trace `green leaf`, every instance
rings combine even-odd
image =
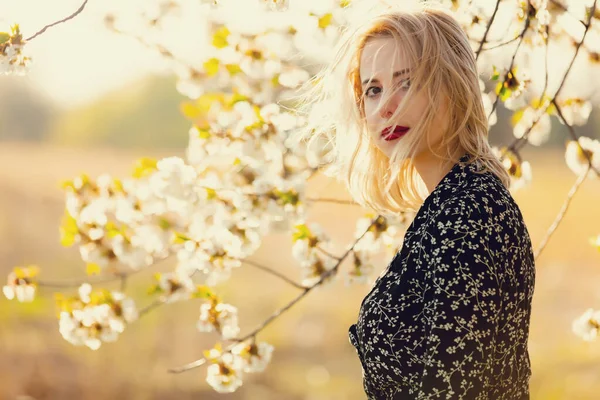
[[[75,217],[74,219],[66,209],[65,213],[61,222],[61,226],[59,227],[61,240],[61,245],[65,247],[71,246],[75,243],[75,239],[79,232],[79,231]]]
[[[511,123],[513,127],[517,125],[521,119],[524,113],[524,109],[521,109],[514,112],[511,118]]]
[[[215,297],[215,295],[210,288],[210,287],[203,285],[197,285],[196,287],[196,291],[191,294],[192,299],[193,298],[205,298],[209,299]]]
[[[216,190],[215,190],[211,188],[205,188],[205,189],[207,193],[207,200],[212,200],[216,198],[217,198],[217,194]]]
[[[296,230],[293,234],[293,241],[301,240],[310,238],[311,237],[311,233],[309,229],[306,224],[299,224],[301,225],[297,225],[294,227]]]
[[[93,275],[97,275],[101,272],[101,268],[98,264],[94,263],[88,263],[86,266],[86,274],[89,276]]]
[[[211,58],[204,63],[203,66],[208,76],[211,77],[215,76],[218,72],[220,61],[216,58]]]
[[[226,26],[222,27],[216,31],[213,37],[212,45],[217,48],[223,48],[228,46],[227,36],[228,37],[230,33],[230,32],[227,28]]]
[[[9,41],[11,37],[10,34],[9,34],[5,32],[0,32],[0,45],[1,45]]]
[[[329,13],[319,18],[318,23],[319,28],[321,28],[323,29],[330,25],[333,17],[332,13]]]
[[[144,157],[139,159],[138,159],[136,163],[134,168],[133,177],[139,179],[144,177],[154,172],[157,168],[157,160],[152,158]]]
[[[148,295],[153,295],[161,293],[162,293],[165,291],[157,284],[153,285],[147,290]]]
[[[493,73],[491,78],[493,81],[497,81],[499,78],[499,72],[496,67],[497,66],[493,66]]]
[[[226,68],[232,77],[233,76],[237,74],[242,72],[242,71],[241,67],[237,64],[228,64],[227,63]]]
[[[178,232],[176,232],[174,233],[175,237],[173,239],[172,243],[175,244],[183,244],[191,239],[182,233]]]

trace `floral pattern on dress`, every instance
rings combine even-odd
[[[535,280],[535,265],[531,241],[520,210],[509,192],[491,171],[481,172],[467,153],[463,155],[424,201],[405,234],[402,246],[361,304],[357,322],[349,328],[349,338],[359,357],[363,372],[363,386],[368,399],[469,399],[520,400],[529,399],[530,361],[528,350],[529,327]]]

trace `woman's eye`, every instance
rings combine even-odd
[[[377,92],[376,93],[370,92],[372,89],[381,90],[379,87],[370,87],[366,90],[365,95],[368,97],[373,97],[369,94],[372,93],[373,93],[373,96],[374,95],[375,95],[380,92]]]
[[[407,79],[402,81],[401,80],[400,87],[406,89],[410,88],[411,84],[410,86],[410,81],[411,80]]]

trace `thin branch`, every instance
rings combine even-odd
[[[124,273],[123,272],[120,276],[121,280],[121,287],[120,291],[124,293],[126,289],[128,275]]]
[[[564,217],[573,197],[588,174],[590,170],[588,166],[585,172],[580,175],[570,190],[565,201],[553,223],[548,230],[545,236],[542,240],[537,250],[534,254],[534,258],[536,261],[540,254],[546,246],[550,238],[556,230],[558,226]]]
[[[549,0],[549,2],[553,4],[555,6],[560,9],[565,13],[567,14],[580,23],[585,27],[588,25],[583,21],[574,16],[568,9],[565,5],[560,2],[556,0]]]
[[[481,49],[481,52],[486,51],[487,51],[502,47],[507,45],[518,40],[519,40],[520,36],[521,35],[519,35],[507,41],[497,44],[494,45],[490,47],[486,47]]]
[[[336,199],[328,198],[308,198],[307,201],[316,203],[318,202],[327,203],[331,203],[349,205],[359,205],[359,204],[351,200]]]
[[[165,303],[165,301],[160,299],[157,299],[145,307],[139,310],[138,313],[138,318],[148,313],[154,309]]]
[[[280,278],[285,281],[291,285],[295,287],[303,290],[307,288],[306,287],[297,283],[278,272],[268,267],[251,260],[244,259],[242,262],[269,273]]]
[[[316,246],[316,249],[320,251],[327,256],[333,259],[337,260],[341,260],[341,258],[332,254],[326,250],[320,247],[321,246]]]
[[[169,369],[168,372],[173,373],[180,373],[193,369],[197,368],[205,364],[207,360],[204,358],[202,358],[195,361],[189,363],[182,366]]]
[[[274,320],[297,303],[303,298],[312,290],[321,284],[333,274],[336,273],[343,260],[347,257],[357,244],[376,222],[380,216],[376,216],[372,221],[368,228],[363,233],[344,254],[333,268],[323,273],[318,281],[312,285],[305,288],[303,292],[286,305],[275,312],[255,329],[243,337],[238,339],[233,339],[234,343],[227,348],[224,353],[229,352],[234,345],[244,341],[255,336],[264,329]],[[198,367],[204,364],[207,361],[203,358],[176,368],[169,369],[169,372],[174,373],[181,373]]]
[[[26,41],[30,41],[43,33],[49,28],[56,25],[63,23],[73,18],[82,12],[88,2],[88,0],[84,0],[83,4],[79,7],[79,9],[69,16],[59,21],[53,23],[44,27],[39,31],[30,37],[26,39]]]
[[[120,273],[111,276],[106,276],[98,277],[93,279],[79,280],[59,282],[47,281],[36,281],[39,287],[58,288],[71,288],[78,287],[85,283],[95,284],[113,282],[117,280],[121,280],[123,287],[123,279],[138,272],[142,272],[142,269],[133,271]]]
[[[594,4],[592,6],[588,20],[585,28],[584,33],[580,41],[576,47],[575,54],[571,61],[567,70],[559,87],[555,93],[554,98],[556,98],[562,89],[567,77],[570,72],[572,67],[583,44],[591,26],[591,21],[594,15],[596,8],[597,4],[597,0],[594,0]]]
[[[481,52],[483,48],[484,43],[486,43],[487,37],[488,34],[497,14],[501,0],[496,0],[496,3],[495,8],[491,17],[488,23],[482,39],[476,52],[476,60],[478,59]]]
[[[141,36],[126,32],[119,29],[114,25],[114,21],[111,17],[107,21],[107,25],[109,29],[118,34],[121,34],[127,36],[132,37],[145,47],[158,51],[160,55],[170,60],[174,63],[180,65],[180,66],[189,70],[192,76],[199,76],[204,74],[202,72],[186,63],[186,62],[176,57],[172,52],[162,45],[157,43],[151,43],[147,41]]]

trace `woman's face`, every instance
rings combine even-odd
[[[376,146],[385,154],[390,157],[394,148],[402,143],[403,137],[412,133],[410,129],[424,116],[427,105],[427,97],[425,92],[421,91],[415,93],[414,99],[403,114],[393,121],[390,118],[406,94],[411,84],[410,77],[410,66],[407,62],[407,58],[403,56],[401,47],[395,45],[395,39],[390,37],[371,39],[366,43],[361,56],[359,73],[364,101],[364,108],[368,132]],[[436,129],[429,133],[432,147],[436,147],[441,140],[444,132],[438,121],[443,121],[442,115],[446,110],[440,110],[433,125]],[[416,153],[418,155],[424,150],[428,150],[427,140],[420,140]],[[392,93],[387,104],[381,104],[383,93],[387,94]]]

